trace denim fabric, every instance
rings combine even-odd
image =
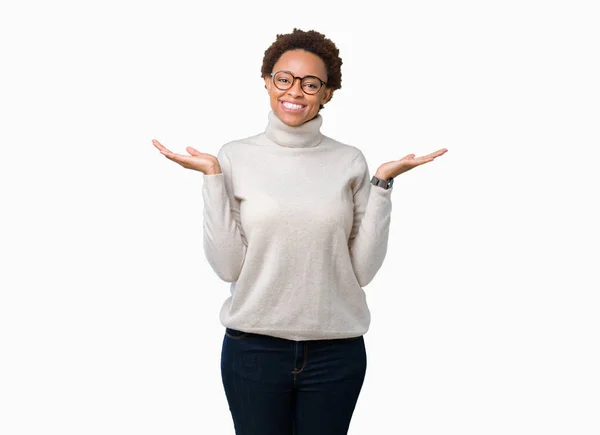
[[[363,336],[345,339],[296,341],[226,328],[222,346],[221,363],[222,380],[233,420],[236,435],[346,435],[365,376],[367,362],[365,345]]]

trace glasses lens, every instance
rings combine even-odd
[[[279,72],[277,73],[276,73],[273,79],[276,87],[282,90],[286,90],[290,88],[292,86],[293,80],[294,80],[292,75],[288,73],[284,72]]]
[[[321,86],[321,84],[320,80],[315,77],[307,76],[309,77],[305,77],[302,81],[302,87],[305,93],[310,94],[314,94],[318,92]]]

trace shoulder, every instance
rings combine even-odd
[[[324,140],[326,140],[336,151],[340,157],[344,159],[348,163],[360,165],[358,166],[366,165],[366,159],[361,149],[357,146],[345,143],[329,137],[324,135]]]
[[[248,149],[248,145],[252,145],[257,143],[257,140],[260,135],[261,134],[257,134],[252,136],[244,138],[232,140],[223,144],[219,150],[219,157],[223,156],[229,158],[233,157],[233,156],[245,151]]]

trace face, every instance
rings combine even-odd
[[[301,80],[296,79],[292,87],[286,90],[281,90],[274,86],[272,76],[266,76],[265,82],[270,98],[271,110],[286,124],[292,126],[298,126],[312,119],[318,114],[321,104],[325,104],[332,96],[333,90],[323,85],[317,94],[313,95],[305,94],[301,87]],[[327,83],[328,78],[325,64],[319,56],[304,50],[297,49],[284,52],[273,67],[273,73],[282,70],[290,71],[295,77],[303,77],[307,75],[315,76]],[[286,108],[284,102],[292,103],[302,107],[298,109]]]

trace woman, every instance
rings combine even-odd
[[[370,315],[363,289],[374,277],[386,256],[391,210],[392,182],[398,175],[444,154],[445,148],[420,158],[411,153],[401,159],[382,164],[371,179],[364,154],[357,148],[331,139],[320,132],[323,119],[319,112],[341,86],[341,59],[334,43],[319,32],[294,29],[290,34],[277,35],[276,41],[265,51],[261,73],[270,98],[271,109],[265,132],[222,145],[217,157],[188,147],[189,156],[172,153],[157,141],[152,141],[164,156],[187,168],[204,173],[204,250],[208,261],[219,277],[230,284],[230,294],[220,311],[220,320],[225,328],[221,359],[222,379],[237,435],[243,435],[346,435],[366,372],[366,354],[363,336],[369,329]]]

